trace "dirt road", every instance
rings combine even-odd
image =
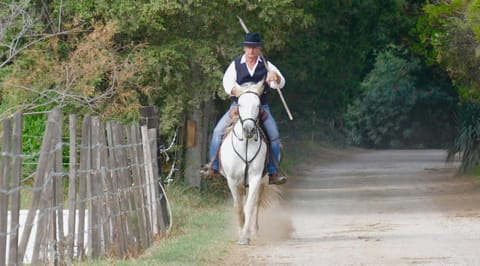
[[[480,184],[468,178],[455,176],[455,165],[444,164],[445,152],[438,150],[398,150],[394,151],[355,151],[347,155],[331,153],[327,157],[331,160],[313,160],[302,167],[287,187],[289,206],[282,211],[267,211],[262,214],[260,238],[249,247],[239,247],[226,263],[238,265],[480,265]],[[292,226],[293,230],[289,236],[282,239],[271,239],[269,235],[285,236]]]

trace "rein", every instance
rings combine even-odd
[[[245,157],[242,156],[235,146],[232,137],[231,140],[232,146],[234,151],[239,158],[245,163],[244,176],[244,186],[247,187],[248,174],[249,166],[252,161],[257,158],[262,146],[262,142],[261,140],[253,157],[248,161],[248,140],[238,136],[234,127],[233,129],[233,134],[237,140],[241,142],[245,140]],[[255,126],[255,137],[254,139],[256,143],[261,137],[260,134],[261,130],[259,128],[258,122],[258,118],[249,118],[243,119],[239,113],[238,115],[242,131],[244,122],[248,121],[252,121]],[[255,94],[258,98],[258,94],[252,91],[245,91],[241,96],[244,94],[250,93]]]

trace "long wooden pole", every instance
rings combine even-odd
[[[293,120],[293,117],[284,98],[281,88],[277,88],[276,90],[278,93],[281,99],[283,105],[288,115],[290,120]],[[250,32],[247,27],[243,20],[243,19],[238,16],[237,17],[241,25],[245,32],[245,33],[249,33]],[[269,73],[270,69],[268,63],[265,59],[263,55],[260,54],[260,56],[262,60],[264,63],[265,67]],[[272,81],[270,85],[271,85],[271,87],[275,85],[274,81]]]

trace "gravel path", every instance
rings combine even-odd
[[[455,176],[455,164],[444,164],[445,152],[438,150],[391,150],[387,151],[354,151],[348,154],[331,154],[305,164],[287,186],[288,206],[262,212],[260,237],[249,247],[238,247],[223,263],[231,265],[480,265],[480,183],[465,177]]]

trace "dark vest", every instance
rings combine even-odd
[[[250,76],[246,63],[241,63],[241,55],[234,60],[235,64],[236,74],[237,72],[236,81],[239,85],[250,82],[256,83],[260,81],[265,78],[267,74],[267,70],[263,62],[258,63],[253,76]],[[260,98],[261,103],[262,105],[267,104],[267,93],[269,92],[270,88],[266,82],[264,85],[264,91]],[[237,97],[231,97],[237,103]]]

